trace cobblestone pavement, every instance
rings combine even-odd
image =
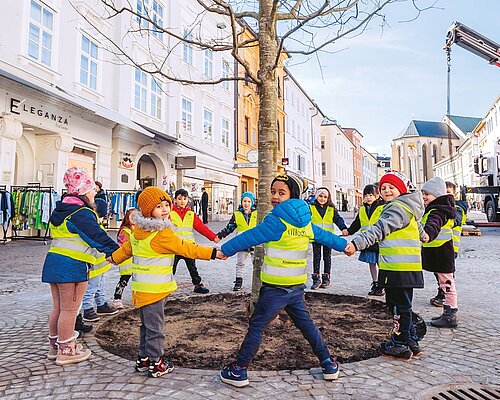
[[[41,265],[48,247],[39,242],[19,241],[0,246],[0,385],[0,399],[42,398],[51,399],[112,398],[121,399],[139,399],[163,396],[174,399],[288,399],[293,398],[308,399],[410,399],[432,386],[456,383],[500,385],[500,350],[496,344],[500,342],[498,311],[500,307],[499,287],[500,228],[483,228],[483,237],[463,237],[461,253],[457,263],[457,286],[459,293],[459,328],[451,330],[440,330],[430,327],[422,345],[424,354],[409,361],[400,361],[383,357],[342,365],[340,379],[335,382],[322,381],[320,369],[289,371],[250,372],[250,386],[238,389],[222,384],[218,377],[218,366],[214,365],[213,370],[198,370],[178,368],[171,374],[158,379],[151,379],[133,372],[133,363],[106,352],[100,348],[91,334],[86,335],[84,342],[94,352],[90,360],[76,365],[59,367],[45,358],[46,350],[47,320],[51,304],[48,286],[40,282]],[[333,285],[327,292],[365,296],[369,288],[370,281],[368,268],[354,257],[348,258],[341,254],[334,256],[332,273]],[[225,262],[214,261],[198,263],[201,276],[212,292],[226,292],[231,290],[234,277],[235,257]],[[425,272],[426,288],[415,292],[414,309],[428,320],[441,311],[429,305],[428,300],[436,291],[435,277]],[[174,296],[193,295],[186,268],[181,265],[177,277],[182,286]],[[108,294],[111,294],[118,275],[116,271],[111,271],[107,280]],[[249,264],[243,287],[248,290],[251,273]],[[223,223],[209,223],[213,230],[221,229]],[[123,300],[130,303],[130,289]]]

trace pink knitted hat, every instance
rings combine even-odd
[[[72,167],[66,171],[65,176],[64,174],[63,182],[69,194],[78,195],[84,195],[90,191],[95,189],[95,183],[93,179],[82,169],[77,167]]]

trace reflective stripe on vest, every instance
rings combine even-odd
[[[194,211],[187,211],[183,220],[180,216],[176,211],[170,211],[170,217],[172,221],[176,228],[173,229],[177,236],[189,242],[195,242],[194,235],[193,227],[194,221]]]
[[[67,221],[72,218],[70,217],[84,208],[93,211],[93,210],[87,207],[83,207],[68,215],[60,225],[56,226],[50,223],[50,228],[52,239],[51,246],[48,252],[64,256],[87,263],[94,264],[96,261],[95,255],[93,254],[92,249],[78,234],[70,232],[67,227]]]
[[[363,232],[367,231],[372,225],[376,223],[379,219],[383,209],[383,205],[378,205],[371,215],[369,219],[367,213],[365,206],[361,207],[359,214],[360,225],[361,225],[360,231]]]
[[[132,258],[130,258],[119,264],[119,272],[120,276],[127,275],[131,275],[132,273]],[[129,236],[129,239],[132,233],[131,229],[127,228],[122,228],[122,230],[126,232]]]
[[[325,230],[329,231],[333,233],[334,231],[333,219],[334,217],[334,208],[328,205],[325,213],[322,218],[315,205],[311,205],[310,208],[312,216],[311,221],[313,224],[318,226]]]
[[[89,273],[89,279],[94,278],[101,275],[109,270],[111,266],[106,260],[106,256],[102,253],[96,250],[97,249],[92,249],[92,251],[96,259],[95,263],[91,266]],[[104,227],[100,225],[100,228],[104,231],[105,231]]]
[[[441,246],[447,242],[453,239],[453,231],[454,219],[448,219],[444,226],[442,226],[438,235],[433,241],[426,243],[422,243],[422,247],[432,248]],[[431,209],[426,213],[425,213],[421,221],[422,225],[425,225],[430,214],[435,209]]]
[[[395,203],[402,207],[410,216],[410,223],[404,228],[391,233],[384,238],[379,244],[379,267],[381,270],[400,271],[422,271],[421,256],[421,247],[420,236],[418,228],[418,224],[413,213],[407,206],[398,201],[394,201],[383,207],[384,208],[390,204]]]
[[[139,240],[132,234],[130,238],[130,242],[133,256],[132,275],[132,290],[145,293],[166,293],[176,291],[177,285],[174,279],[173,274],[174,254],[164,254],[156,253],[151,247],[151,242],[159,232],[159,231],[150,234],[146,239]]]
[[[463,207],[457,206],[456,205],[457,212],[460,212],[462,216],[461,220],[461,224],[459,226],[453,227],[453,237],[454,253],[458,253],[461,240],[461,235],[463,227],[466,221],[466,214],[462,208]]]
[[[260,275],[261,281],[270,284],[282,286],[289,286],[305,283],[307,278],[307,256],[308,244],[310,240],[314,239],[312,224],[310,223],[304,227],[299,228],[288,223],[282,219],[279,220],[287,227],[278,241],[268,242],[264,244],[265,250],[264,262]]]
[[[257,224],[257,211],[254,211],[251,213],[249,223],[247,223],[246,219],[242,212],[237,210],[234,214],[237,228],[236,229],[238,233],[240,233],[252,228],[256,226]]]

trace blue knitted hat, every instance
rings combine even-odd
[[[250,198],[253,207],[255,204],[255,195],[251,192],[243,192],[240,198],[240,204],[245,196],[246,197]]]

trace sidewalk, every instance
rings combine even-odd
[[[17,241],[0,247],[0,351],[2,355],[0,363],[0,399],[42,398],[47,399],[95,398],[104,399],[143,399],[164,396],[175,399],[291,399],[409,399],[418,397],[419,393],[434,386],[460,383],[500,385],[500,351],[496,343],[500,342],[500,320],[497,313],[500,308],[498,262],[500,258],[500,228],[483,229],[482,237],[463,237],[461,255],[457,262],[457,286],[459,291],[460,323],[458,330],[440,330],[430,327],[422,344],[424,354],[407,362],[381,357],[354,363],[341,365],[341,375],[337,382],[322,381],[320,369],[287,371],[249,372],[250,386],[240,390],[220,383],[218,376],[219,365],[214,365],[212,370],[196,370],[177,368],[173,373],[159,379],[150,379],[141,374],[133,373],[133,363],[103,351],[97,344],[92,334],[85,335],[85,342],[94,353],[89,361],[66,367],[59,367],[45,358],[47,347],[47,320],[51,304],[48,286],[40,282],[41,265],[48,247],[38,242]],[[327,292],[365,296],[370,284],[368,268],[354,257],[349,258],[339,254],[333,258],[333,286]],[[225,261],[198,262],[199,269],[205,284],[214,293],[231,291],[234,275],[235,257]],[[426,289],[415,291],[414,309],[427,320],[441,311],[429,305],[428,300],[437,290],[433,275],[425,272]],[[192,289],[187,269],[181,264],[176,278],[182,287],[174,296],[192,296]],[[112,270],[107,280],[107,292],[110,297],[118,277],[117,270]],[[249,264],[244,281],[244,289],[249,290],[251,272]],[[220,229],[224,223],[209,223],[214,232]],[[130,288],[123,299],[130,304]]]

